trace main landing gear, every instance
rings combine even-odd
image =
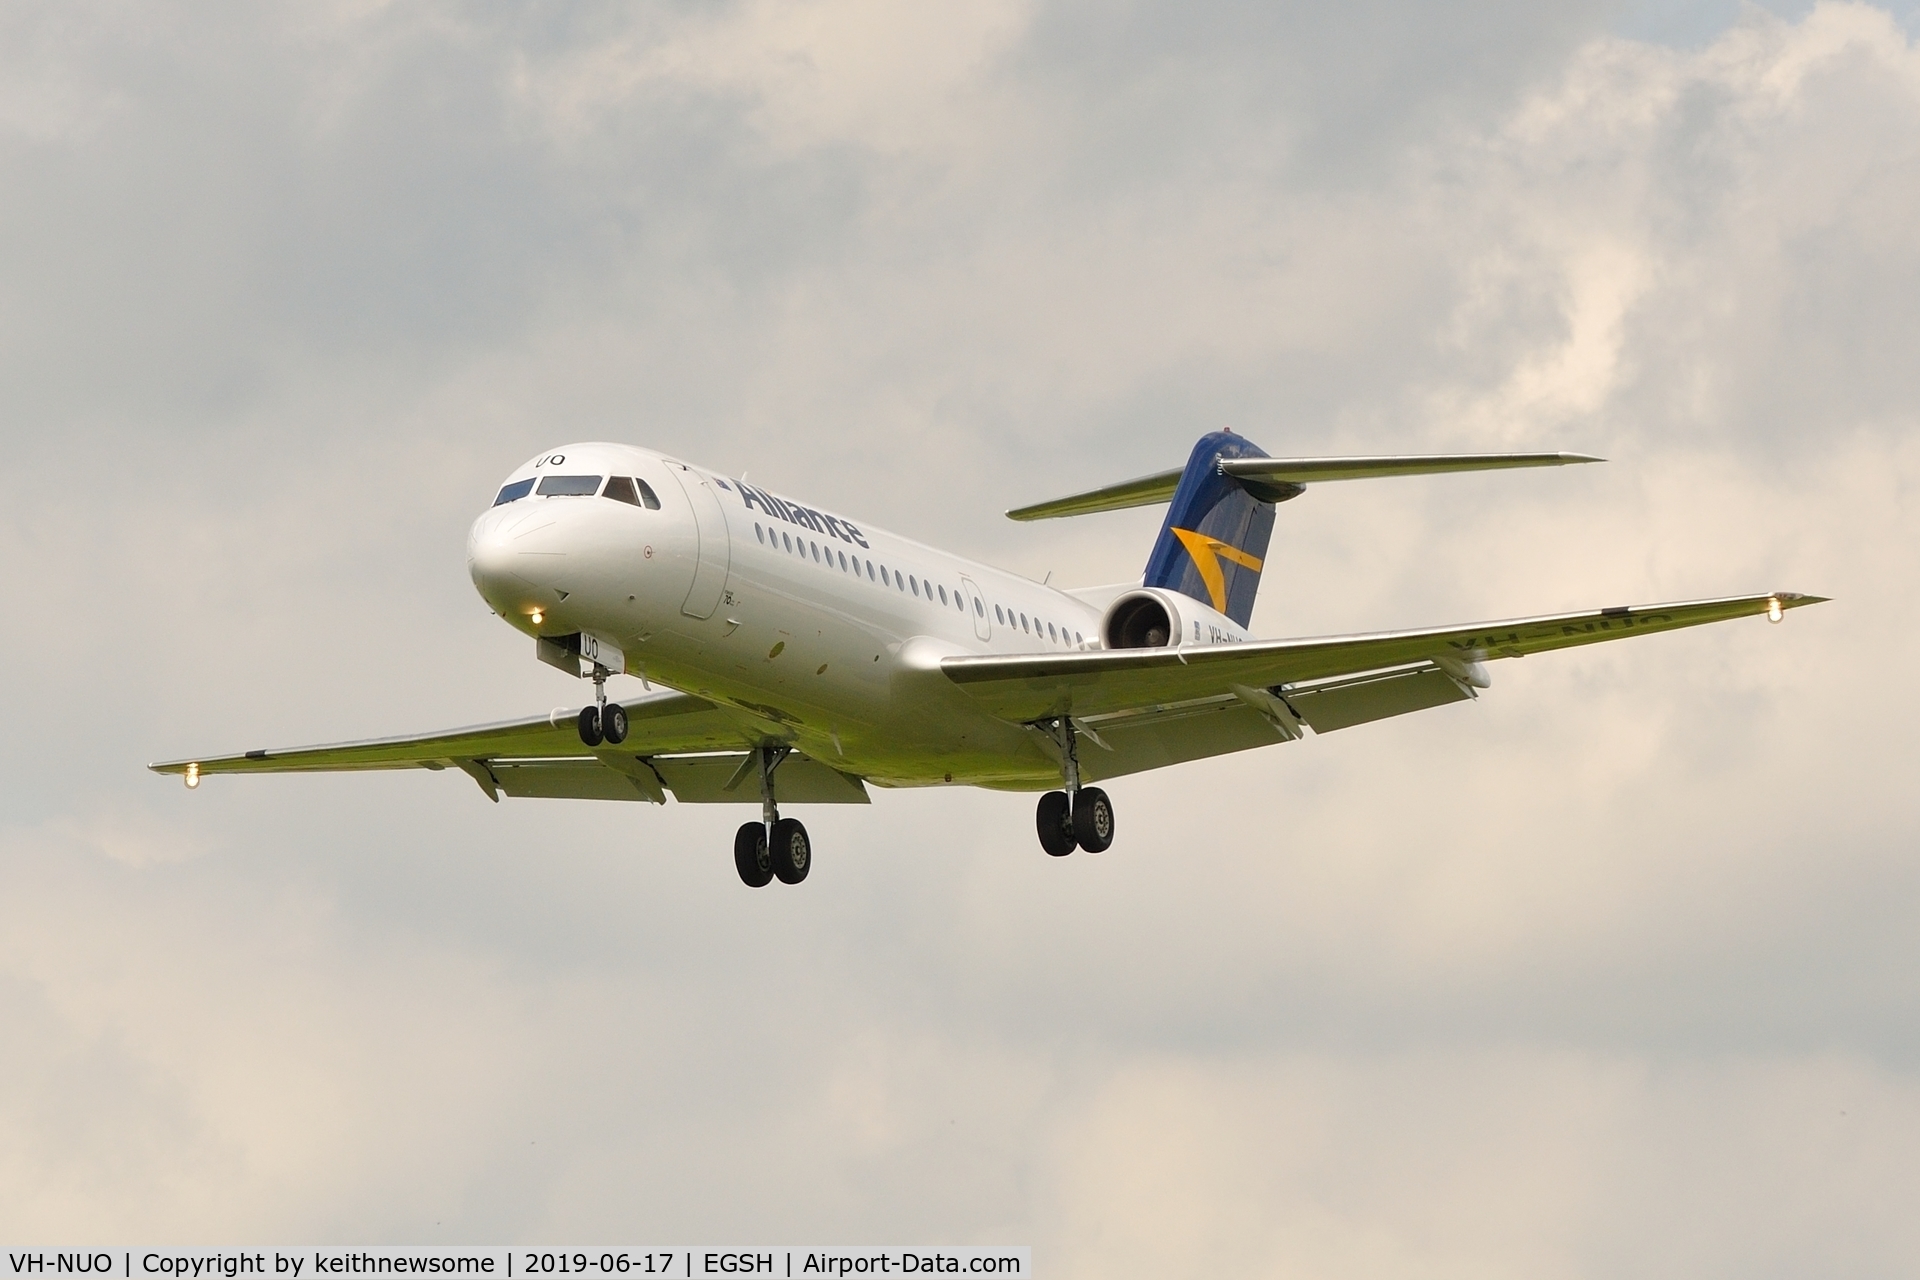
[[[624,741],[628,733],[628,715],[619,703],[608,703],[604,684],[611,673],[605,667],[595,664],[592,676],[595,688],[595,703],[582,708],[578,717],[578,734],[587,747],[596,747],[602,744],[617,745]]]
[[[804,825],[796,819],[779,818],[774,789],[774,771],[793,749],[787,745],[765,744],[755,749],[763,808],[762,821],[743,824],[735,834],[734,851],[736,869],[743,883],[754,888],[763,887],[775,878],[788,885],[800,884],[809,874],[811,863],[810,841]]]
[[[1091,853],[1105,852],[1114,840],[1115,824],[1113,809],[1106,792],[1096,787],[1081,787],[1077,751],[1077,736],[1070,717],[1062,716],[1037,723],[1060,746],[1065,790],[1047,792],[1038,802],[1036,817],[1038,837],[1045,852],[1054,857],[1067,856],[1077,847]]]

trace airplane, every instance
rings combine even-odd
[[[421,769],[464,772],[488,798],[521,797],[760,804],[761,815],[735,832],[735,871],[748,887],[805,881],[814,859],[806,828],[779,805],[869,802],[868,787],[968,786],[1038,792],[1038,842],[1050,856],[1108,850],[1115,836],[1114,806],[1098,783],[1155,768],[1281,743],[1478,697],[1496,660],[1760,614],[1772,620],[1825,598],[1786,591],[1417,629],[1262,640],[1247,631],[1278,507],[1325,482],[1602,462],[1575,452],[1272,458],[1243,436],[1224,430],[1201,436],[1183,467],[1007,511],[1022,522],[1168,503],[1168,512],[1137,583],[1065,590],[955,555],[657,451],[616,443],[576,443],[543,452],[514,471],[471,527],[466,549],[471,580],[494,614],[534,641],[536,658],[593,685],[592,702],[539,716],[442,732],[177,760],[148,766],[194,787],[209,774]],[[606,682],[620,673],[640,680],[641,696],[610,699]]]

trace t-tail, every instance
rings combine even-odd
[[[1275,504],[1300,495],[1309,484],[1331,481],[1559,465],[1603,461],[1591,455],[1564,452],[1273,458],[1241,436],[1219,431],[1200,438],[1184,467],[1009,511],[1014,520],[1033,520],[1170,502],[1170,509],[1147,564],[1142,585],[1178,592],[1206,604],[1243,628],[1248,627],[1271,537]]]
[[[1181,474],[1166,517],[1146,566],[1142,585],[1176,591],[1201,602],[1245,628],[1249,623],[1274,524],[1274,500],[1298,495],[1300,488],[1245,481],[1224,472],[1219,464],[1226,459],[1263,459],[1269,456],[1248,440],[1230,433],[1216,431],[1199,439]]]

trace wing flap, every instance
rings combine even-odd
[[[1265,690],[1304,681],[1349,677],[1446,658],[1466,662],[1511,657],[1803,607],[1824,598],[1788,592],[1687,602],[1621,607],[1459,626],[1190,648],[1111,650],[1089,653],[948,657],[940,665],[947,677],[999,717],[1019,723],[1066,713],[1088,716],[1218,696],[1238,686]]]
[[[1364,723],[1471,699],[1474,695],[1468,689],[1435,666],[1425,665],[1412,669],[1333,682],[1302,691],[1289,691],[1285,696],[1286,704],[1319,735]]]

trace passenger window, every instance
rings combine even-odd
[[[1005,626],[1005,619],[1002,612],[1001,606],[995,603],[994,610],[996,621]]]
[[[652,488],[642,479],[635,478],[634,482],[639,492],[643,505],[646,509],[655,510],[661,509],[660,500]]]
[[[1047,630],[1050,641],[1058,642],[1058,638],[1053,624],[1050,621],[1047,625]]]
[[[1023,631],[1029,631],[1027,614],[1021,613],[1020,615],[1020,621]]]
[[[601,496],[639,507],[641,502],[636,489],[634,479],[617,476],[609,479]]]
[[[762,527],[758,522],[755,522],[756,540],[764,544],[765,539]]]
[[[870,580],[873,580],[875,574],[873,562],[869,560],[865,562],[866,566],[866,573]]]
[[[944,605],[948,603],[947,593],[944,585],[939,585],[938,590],[940,603]]]
[[[975,613],[983,619],[985,615],[984,604],[977,596],[973,601]]]
[[[532,491],[535,482],[532,478],[507,484],[499,492],[493,505],[497,506],[512,502],[525,497]]]
[[[894,584],[897,590],[903,593],[907,590],[907,579],[899,571],[895,571],[894,576]]]
[[[917,598],[920,594],[917,581],[913,576],[909,575],[908,581],[912,587],[913,594]]]
[[[810,543],[813,560],[817,563],[820,560],[818,543]]]
[[[848,562],[843,550],[837,553],[840,568],[844,573],[848,568]]]
[[[783,530],[780,537],[786,551],[791,553],[792,549],[792,544],[790,536]]]
[[[1082,634],[1076,631],[1074,635],[1076,645],[1084,645],[1084,640]]]
[[[536,493],[542,496],[591,496],[599,492],[602,476],[582,476],[548,475],[540,480]]]

